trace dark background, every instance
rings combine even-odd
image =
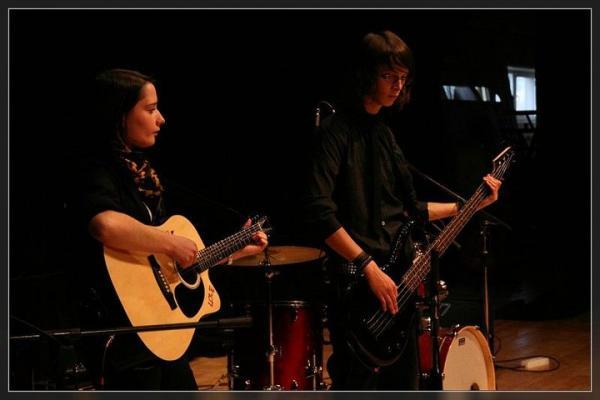
[[[302,227],[299,204],[306,151],[313,131],[315,106],[320,99],[334,100],[351,49],[366,32],[389,28],[403,38],[415,52],[416,80],[413,101],[402,114],[390,117],[398,142],[413,165],[468,198],[491,167],[490,159],[509,143],[514,145],[520,156],[502,188],[500,201],[487,209],[513,229],[491,228],[488,260],[493,308],[497,318],[558,318],[590,309],[590,11],[580,10],[13,10],[10,14],[10,313],[46,329],[68,326],[65,260],[68,256],[64,218],[65,171],[71,168],[67,160],[77,148],[85,147],[90,123],[80,117],[86,112],[89,85],[98,71],[115,67],[136,69],[158,78],[160,107],[167,120],[152,154],[156,166],[171,192],[179,195],[173,205],[187,209],[207,243],[236,230],[242,220],[219,203],[247,215],[258,212],[269,216],[273,226],[272,245],[314,245]],[[462,249],[451,247],[441,262],[442,274],[449,284],[451,309],[446,322],[480,322],[482,261],[479,218],[475,218],[458,238]],[[538,127],[531,147],[512,128],[506,69],[508,65],[536,68]],[[501,94],[501,104],[453,102],[442,100],[442,84],[484,85]],[[414,178],[421,199],[444,201],[451,199],[419,178]],[[229,279],[224,271],[214,270],[216,285]]]

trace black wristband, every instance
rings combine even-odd
[[[358,270],[361,274],[364,269],[373,259],[371,256],[368,256],[366,260],[358,267]]]
[[[352,264],[356,267],[358,272],[360,272],[372,261],[372,257],[365,252],[363,250],[356,258],[352,260]]]

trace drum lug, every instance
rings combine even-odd
[[[431,333],[431,317],[421,317],[420,322],[420,331],[423,333]]]
[[[307,363],[305,367],[306,378],[311,378],[316,375],[321,375],[322,373],[322,367],[318,367],[311,362],[311,360],[307,360]]]
[[[438,300],[438,301],[442,301],[446,299],[449,293],[448,288],[448,287],[445,281],[441,280],[437,281]]]
[[[244,379],[244,384],[245,390],[251,390],[252,386],[251,381],[250,379],[246,379],[245,381]]]
[[[236,364],[231,366],[231,370],[230,372],[233,376],[238,377],[239,375],[240,366]]]
[[[452,336],[456,337],[457,336],[461,326],[459,325],[461,324],[456,324],[452,327],[451,331]]]
[[[296,322],[298,318],[299,313],[298,308],[299,307],[292,307],[291,312],[291,318],[292,322]]]

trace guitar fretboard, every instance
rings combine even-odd
[[[459,212],[450,222],[438,236],[424,254],[419,258],[415,262],[405,274],[402,280],[404,285],[411,291],[416,290],[422,280],[429,274],[432,252],[435,251],[439,257],[443,254],[473,216],[478,210],[479,206],[487,195],[488,189],[486,184],[481,184],[472,196],[461,208]],[[491,174],[494,178],[501,179],[508,169],[515,153],[508,152],[509,148],[508,148],[496,158],[499,158],[507,153],[504,159],[496,166]]]
[[[210,268],[215,265],[220,261],[254,241],[253,236],[262,229],[261,223],[256,223],[244,229],[235,234],[199,251],[196,257],[196,264],[193,268],[197,270],[200,273]]]

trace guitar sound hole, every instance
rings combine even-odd
[[[201,306],[204,299],[204,285],[200,284],[198,288],[193,290],[189,289],[180,283],[175,288],[174,294],[178,304],[181,310],[186,317],[190,318],[194,316],[199,310]]]
[[[197,272],[192,268],[189,268],[185,269],[179,269],[179,272],[182,279],[186,282],[191,285],[195,283],[197,278]]]

